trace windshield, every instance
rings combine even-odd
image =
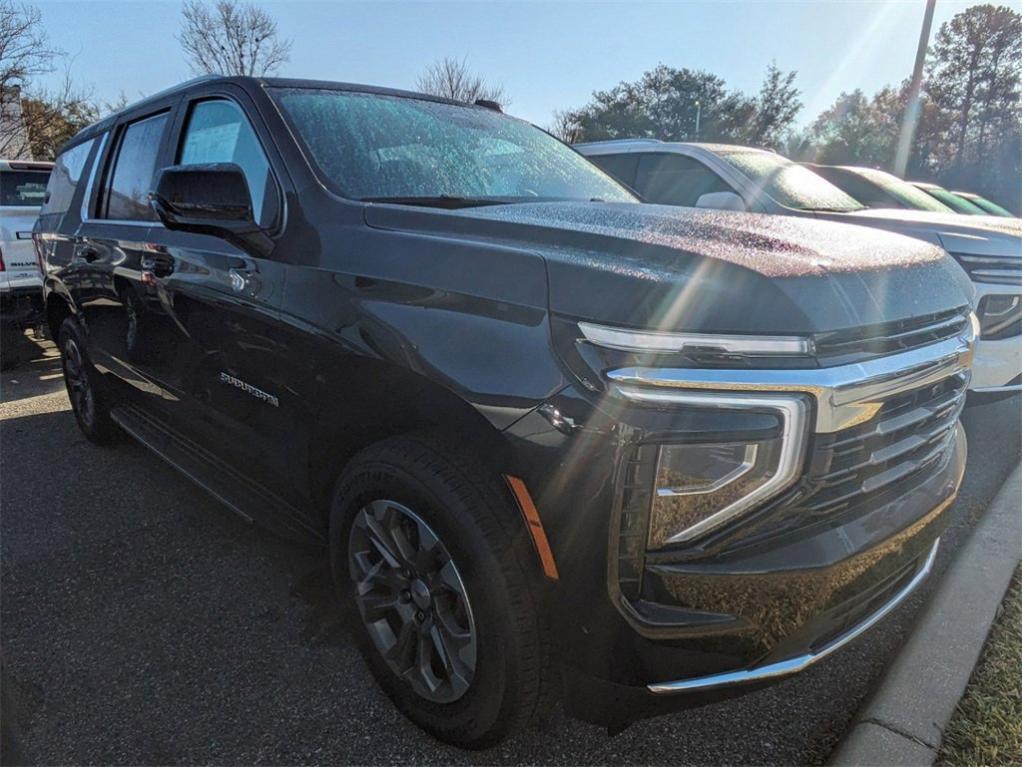
[[[760,151],[722,152],[723,158],[752,180],[757,187],[756,191],[763,193],[786,207],[809,211],[850,211],[863,209],[862,205],[830,182],[806,168],[776,154]]]
[[[972,202],[962,197],[956,195],[943,188],[937,187],[928,187],[924,191],[935,198],[940,202],[957,213],[971,215],[985,215],[985,211]]]
[[[49,176],[49,171],[20,171],[13,170],[0,172],[0,206],[31,206],[40,207],[43,203]]]
[[[886,172],[867,168],[855,168],[854,172],[880,187],[889,195],[907,208],[940,213],[953,213],[952,208],[944,204],[912,184]]]
[[[567,146],[531,125],[489,109],[369,93],[324,89],[280,88],[274,94],[330,186],[344,196],[364,200],[386,200],[435,204],[441,198],[466,198],[504,202],[567,199],[636,202],[633,195]]]
[[[985,214],[1003,217],[1015,217],[1010,211],[995,203],[985,198],[979,196],[970,197],[968,200],[981,209]]]

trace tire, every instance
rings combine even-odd
[[[330,549],[333,578],[342,607],[349,611],[359,648],[378,683],[405,716],[440,740],[462,748],[481,749],[494,745],[542,715],[548,654],[528,573],[537,566],[523,526],[499,477],[457,449],[427,437],[408,436],[389,439],[367,448],[350,462],[335,486],[330,518]],[[408,631],[418,631],[423,644],[399,644]],[[384,639],[393,641],[391,661],[384,658]],[[378,544],[381,540],[399,566],[393,567]],[[376,569],[360,589],[355,580]],[[446,664],[437,641],[451,651]],[[416,613],[412,629],[407,629],[410,610]],[[431,676],[445,680],[430,690]],[[425,589],[433,596],[419,601]]]
[[[122,433],[110,416],[110,396],[101,376],[94,368],[89,357],[84,333],[78,320],[73,317],[66,317],[59,328],[58,341],[62,368],[69,399],[79,428],[88,439],[99,446],[114,443]]]

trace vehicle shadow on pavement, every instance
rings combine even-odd
[[[20,338],[21,348],[20,360],[17,365],[0,373],[0,402],[11,402],[37,396],[50,394],[64,390],[64,385],[60,359],[55,344],[48,340],[37,340],[28,335]]]

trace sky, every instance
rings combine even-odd
[[[290,61],[279,74],[411,89],[424,67],[442,56],[464,57],[475,72],[504,87],[511,101],[507,111],[546,128],[552,124],[554,111],[586,104],[592,91],[610,88],[622,80],[633,80],[659,63],[709,71],[723,77],[729,87],[756,93],[772,60],[784,70],[796,69],[804,103],[798,122],[808,124],[842,92],[861,87],[868,95],[886,84],[898,83],[912,72],[925,0],[779,2],[743,0],[732,2],[585,2],[568,0],[371,2],[277,0],[257,3],[277,19],[280,35],[293,41]],[[35,0],[52,44],[65,52],[72,80],[101,100],[114,101],[122,92],[130,101],[193,76],[174,36],[180,26],[180,3],[155,0]],[[956,13],[977,2],[937,0],[933,32]],[[55,88],[64,70],[42,80]],[[1022,0],[1000,2],[1022,12]]]

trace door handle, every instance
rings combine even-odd
[[[151,253],[142,257],[141,264],[143,271],[151,272],[156,277],[165,277],[169,276],[174,272],[175,262],[174,257],[166,253]]]
[[[232,290],[237,293],[244,293],[253,294],[257,293],[261,285],[257,272],[253,270],[242,268],[231,268],[229,271],[229,277]]]
[[[87,263],[92,263],[98,260],[101,255],[100,251],[91,246],[83,246],[77,251],[76,256],[77,260],[83,261]]]

